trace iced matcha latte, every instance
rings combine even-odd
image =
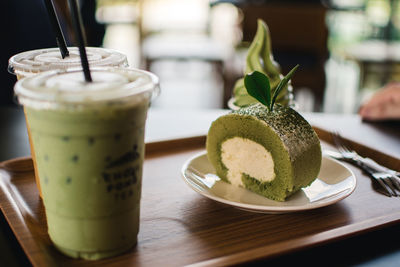
[[[103,69],[92,68],[93,83],[85,83],[83,74],[80,70],[49,72],[19,80],[14,88],[20,102],[24,105],[31,130],[32,140],[35,147],[36,157],[50,237],[58,249],[72,257],[88,259],[98,259],[115,255],[124,252],[136,244],[139,225],[139,211],[141,190],[142,165],[144,154],[144,131],[147,111],[151,97],[158,89],[158,79],[152,74],[134,69],[112,68]]]
[[[45,71],[64,69],[81,66],[81,61],[78,47],[69,47],[69,56],[63,59],[60,52],[59,48],[50,48],[27,51],[15,55],[9,59],[9,64],[8,68],[10,73],[16,75],[18,79],[38,74]],[[128,67],[127,57],[123,54],[115,50],[93,47],[87,47],[86,50],[90,66],[115,67]],[[40,196],[42,196],[40,184],[37,171],[36,163],[35,152],[31,139],[30,128],[28,124],[27,126],[32,158],[34,163],[36,181]]]

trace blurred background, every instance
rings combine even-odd
[[[295,98],[300,111],[339,113],[356,113],[361,102],[386,83],[400,79],[400,8],[398,0],[279,0],[124,0],[81,0],[80,4],[86,33],[88,46],[100,46],[118,50],[126,54],[131,67],[148,69],[160,77],[162,93],[151,106],[155,108],[188,109],[203,109],[226,108],[231,95],[234,82],[243,75],[247,50],[256,30],[256,20],[260,18],[267,22],[271,33],[273,55],[285,75],[296,63],[301,66],[293,79]],[[28,50],[56,46],[55,41],[42,0],[15,0],[0,2],[4,50],[1,54],[0,70],[1,80],[0,105],[14,105],[12,93],[15,77],[7,72],[7,59],[16,53]],[[74,36],[71,30],[67,0],[54,0],[68,44],[74,45]]]

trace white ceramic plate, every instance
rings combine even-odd
[[[317,179],[309,186],[304,188],[288,198],[285,202],[274,201],[254,193],[246,189],[233,186],[223,181],[216,175],[213,167],[207,159],[206,152],[202,152],[188,160],[182,167],[182,173],[184,181],[195,191],[206,197],[231,206],[249,211],[265,213],[284,213],[300,211],[318,208],[333,204],[349,196],[354,190],[356,186],[356,178],[352,171],[341,163],[328,157],[323,156],[321,169]]]

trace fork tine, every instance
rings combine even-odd
[[[385,173],[377,172],[372,169],[368,167],[364,166],[364,168],[363,168],[369,175],[372,179],[376,181],[381,185],[381,189],[384,191],[385,195],[390,196],[388,197],[395,196],[399,196],[399,195],[396,191],[396,190],[390,180],[390,175],[389,175]]]
[[[331,135],[335,146],[341,153],[345,151],[342,150],[342,145],[339,139],[338,138],[338,132],[332,132],[332,134]]]
[[[389,187],[392,192],[392,195],[395,196],[399,196],[399,195],[396,190],[392,183],[390,178],[388,177],[386,178],[381,178],[381,181],[382,179],[384,183]]]
[[[333,140],[335,146],[339,147],[340,145],[340,143],[339,143],[337,135],[338,135],[338,132],[334,131],[336,132],[331,132],[331,136]]]
[[[399,195],[400,197],[400,185],[397,180],[396,177],[392,176],[389,176],[388,179],[392,185],[392,186],[394,190],[398,197]]]
[[[343,139],[339,133],[339,132],[336,131],[332,133],[333,141],[337,149],[341,152],[351,152],[351,150],[344,144],[344,140]]]
[[[392,183],[395,185],[396,189],[400,192],[400,180],[399,182],[400,178],[399,180],[397,177],[392,176],[391,179]]]
[[[384,183],[383,179],[377,178],[379,179],[375,179],[381,186],[384,191],[385,191],[386,195],[390,197],[394,195],[393,194],[386,184]]]

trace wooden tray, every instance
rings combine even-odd
[[[148,144],[144,169],[140,232],[137,247],[125,254],[112,258],[99,261],[88,261],[71,259],[58,252],[53,246],[47,234],[47,228],[42,204],[35,186],[31,158],[22,158],[10,161],[0,169],[0,202],[1,208],[9,224],[31,263],[35,266],[53,266],[57,265],[80,266],[100,265],[105,266],[159,266],[167,264],[178,266],[191,264],[202,266],[232,265],[289,253],[339,240],[387,226],[400,222],[400,211],[399,198],[389,198],[374,191],[369,178],[365,177],[358,169],[348,165],[356,175],[358,184],[356,190],[346,199],[328,207],[296,213],[272,215],[247,212],[218,203],[203,197],[189,188],[182,180],[180,172],[182,166],[188,158],[204,150],[205,136]],[[378,155],[387,160],[390,166],[399,166],[399,159],[395,159],[364,147],[357,147],[369,155]],[[316,129],[320,137],[329,141],[329,135],[321,129]],[[329,143],[323,142],[323,147],[328,147]]]

